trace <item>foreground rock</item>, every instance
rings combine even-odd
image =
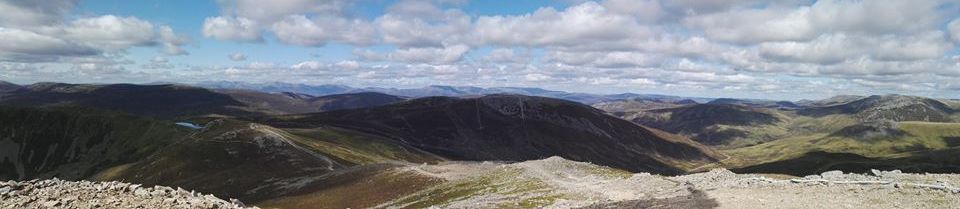
[[[462,163],[442,165],[427,165],[408,167],[409,171],[447,180],[446,182],[378,206],[382,208],[436,207],[443,208],[960,208],[960,189],[952,185],[960,185],[960,174],[908,174],[897,171],[883,171],[875,170],[869,174],[848,174],[838,171],[803,177],[781,175],[737,174],[724,169],[682,176],[663,176],[644,173],[632,174],[614,169],[582,162],[575,162],[556,157],[546,159],[509,164],[487,163]]]
[[[246,208],[243,203],[235,200],[226,201],[210,195],[205,195],[191,191],[160,186],[148,187],[141,187],[141,185],[116,182],[99,182],[81,181],[77,182],[54,179],[50,180],[35,180],[19,182],[14,181],[0,182],[0,208],[212,208]]]

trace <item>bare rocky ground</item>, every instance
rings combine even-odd
[[[722,168],[704,173],[664,178],[677,183],[676,187],[685,188],[687,192],[678,194],[675,189],[663,197],[652,199],[644,199],[592,205],[584,208],[956,208],[960,207],[960,188],[955,187],[960,181],[960,175],[952,174],[908,174],[897,171],[873,171],[871,175],[855,174],[845,174],[839,171],[826,172],[822,174],[797,178],[789,176],[749,174],[735,174]],[[670,188],[656,188],[661,190]]]
[[[207,208],[211,209],[230,208],[246,208],[243,203],[235,200],[229,201],[223,200],[213,196],[185,190],[159,186],[149,187],[141,187],[141,185],[116,182],[67,181],[54,179],[49,180],[13,181],[0,182],[0,208],[77,208],[81,209],[92,208],[184,208]]]
[[[449,198],[432,206],[440,208],[732,208],[960,208],[960,188],[953,185],[960,185],[960,174],[909,174],[896,171],[874,171],[870,174],[847,174],[837,171],[803,177],[762,174],[736,174],[724,169],[713,170],[709,172],[678,176],[663,176],[644,173],[631,174],[624,172],[620,174],[612,169],[587,163],[570,161],[557,157],[547,159],[509,164],[456,164],[437,166],[419,166],[416,171],[445,178],[456,183],[448,185],[462,187],[467,185],[477,188],[478,192],[459,197],[452,197],[439,191],[450,191],[456,188],[442,186],[437,189],[424,191],[412,197],[427,199]],[[470,176],[480,176],[484,179],[496,179],[483,183]],[[404,205],[386,205],[381,208],[404,208]],[[505,169],[518,170],[522,172],[500,172]],[[537,201],[541,204],[521,204]],[[543,185],[531,189],[529,185]]]

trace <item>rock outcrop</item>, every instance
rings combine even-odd
[[[158,209],[173,208],[204,208],[217,209],[240,208],[258,208],[256,207],[248,207],[238,200],[233,199],[229,201],[218,198],[212,195],[206,195],[178,188],[176,189],[162,186],[142,187],[138,184],[114,182],[67,181],[56,179],[48,180],[12,181],[0,182],[0,208],[154,208]]]

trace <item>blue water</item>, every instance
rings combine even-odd
[[[202,127],[192,123],[186,122],[178,122],[174,124],[193,129],[201,129]]]

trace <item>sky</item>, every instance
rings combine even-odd
[[[214,81],[273,82],[407,88],[440,85],[493,87],[532,87],[588,93],[652,93],[684,96],[777,99],[815,99],[838,95],[902,94],[960,99],[960,0],[793,0],[771,1],[745,0],[535,0],[514,1],[460,0],[226,0],[203,1],[193,0],[0,0],[0,80],[23,84],[40,82],[95,83],[140,83],[171,82],[188,84]]]

